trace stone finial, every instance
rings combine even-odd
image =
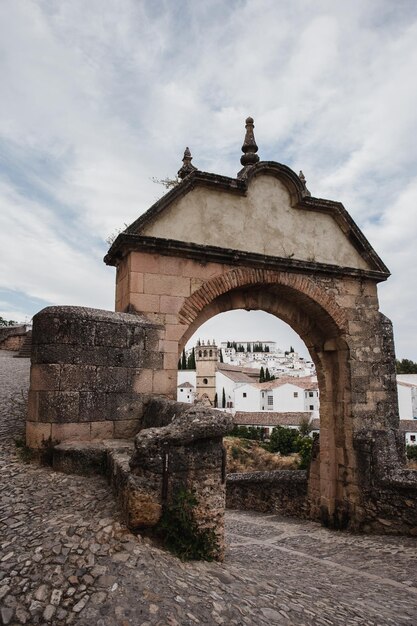
[[[191,164],[192,158],[191,152],[190,151],[188,147],[185,148],[183,159],[183,164],[179,171],[178,172],[178,177],[182,179],[183,179],[191,173],[197,170],[197,168]]]
[[[306,179],[304,175],[302,170],[300,170],[299,174],[299,178],[303,186],[306,193],[306,195],[311,196],[311,194],[306,185]]]
[[[259,156],[255,153],[259,150],[255,140],[254,133],[254,121],[252,117],[248,117],[245,124],[246,132],[244,142],[242,146],[242,152],[244,153],[240,160],[243,167],[256,164],[259,160]]]

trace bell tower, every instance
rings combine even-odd
[[[196,370],[196,376],[197,396],[201,399],[205,393],[213,406],[214,404],[216,389],[216,381],[215,377],[216,373],[218,358],[218,350],[214,340],[211,344],[209,340],[206,342],[199,342],[195,348]]]

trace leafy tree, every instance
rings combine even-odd
[[[186,370],[187,368],[187,361],[185,351],[185,349],[183,349],[182,354],[181,364],[181,368],[182,370]]]
[[[226,399],[225,390],[223,386],[222,395],[222,408],[226,408]]]
[[[263,366],[261,366],[260,373],[259,382],[261,383],[265,382],[265,374]]]
[[[217,408],[218,408],[218,395],[216,391],[214,399],[214,407]]]
[[[220,360],[219,358],[220,363],[221,363],[225,362],[223,360],[222,349],[220,349]]]
[[[187,360],[187,369],[191,370],[195,370],[196,369],[195,352],[194,348],[192,348]]]
[[[310,434],[312,430],[312,426],[311,425],[308,417],[303,417],[300,422],[299,428],[299,432],[301,436],[302,437],[306,437]]]
[[[235,425],[231,433],[230,432],[231,436],[242,438],[240,439],[261,440],[263,437],[263,430],[254,426],[239,426]]]
[[[247,343],[247,351],[248,353],[251,352],[251,347],[250,343]]]
[[[178,370],[181,370],[182,369],[181,364],[182,366],[181,362],[181,358],[179,358],[178,363]]]
[[[0,325],[1,327],[18,325],[18,322],[13,320],[7,320],[2,317],[0,317]]]
[[[408,359],[403,359],[400,361],[401,360],[396,360],[396,368],[397,374],[417,374],[417,363],[414,362]]]
[[[406,452],[408,460],[412,460],[417,461],[417,446],[415,445],[407,445],[406,448]]]
[[[273,429],[270,437],[269,448],[270,452],[278,452],[282,455],[285,456],[297,451],[298,447],[298,441],[299,435],[298,430],[280,426],[278,426]]]
[[[297,450],[300,455],[300,461],[299,465],[300,469],[306,469],[310,466],[313,442],[313,439],[308,436],[305,437],[299,437],[297,444]]]

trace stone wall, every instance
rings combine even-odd
[[[5,327],[0,327],[0,350],[19,351],[23,345],[26,335],[26,324],[21,326]]]
[[[394,534],[409,534],[417,537],[417,470],[407,469],[405,465],[405,445],[403,435],[392,428],[391,430],[365,430],[355,436],[355,446],[361,478],[362,502],[359,515],[363,520],[360,529],[366,532],[372,532]]]
[[[231,474],[227,475],[226,490],[226,508],[245,510],[252,510],[265,513],[276,513],[284,515],[305,518],[309,516],[309,510],[307,492],[307,473],[303,470],[278,470],[278,471]]]
[[[132,474],[136,481],[135,489],[130,500],[130,519],[135,521],[137,527],[154,526],[159,520],[165,506],[169,507],[175,500],[181,489],[185,489],[196,497],[197,505],[193,512],[195,521],[200,529],[208,529],[213,530],[217,539],[216,559],[222,560],[224,553],[225,467],[225,453],[221,438],[233,428],[233,420],[230,414],[206,408],[198,405],[192,406],[171,401],[165,398],[153,398],[147,404],[143,423],[153,427],[142,429],[135,438],[135,451],[130,461]]]
[[[160,327],[143,316],[118,313],[78,307],[48,307],[37,314],[33,321],[33,340],[27,428],[26,433],[27,445],[34,448],[41,446],[43,441],[89,440],[133,437],[139,428],[143,410],[143,402],[153,393],[159,393],[163,358]]]

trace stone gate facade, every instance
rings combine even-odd
[[[162,439],[191,447],[187,454],[187,475],[201,482],[201,493],[207,492],[203,477],[208,467],[212,473],[218,517],[224,497],[224,480],[220,480],[221,434],[228,431],[226,422],[218,432],[200,427],[206,452],[213,444],[217,452],[214,465],[192,445],[197,433],[180,436],[176,426],[187,427],[185,417],[166,431],[158,432],[158,414],[143,422],[144,410],[156,395],[175,399],[178,357],[186,343],[202,323],[217,314],[236,309],[263,310],[287,322],[304,341],[316,366],[320,391],[320,443],[310,467],[307,487],[304,474],[295,480],[269,478],[261,488],[260,478],[234,481],[232,501],[259,501],[259,492],[268,493],[270,501],[293,502],[293,508],[332,527],[417,534],[417,472],[406,469],[404,443],[399,433],[393,337],[390,321],[379,311],[377,285],[389,277],[388,270],[341,203],[311,197],[304,176],[279,163],[259,161],[251,117],[247,119],[241,170],[235,179],[199,171],[191,163],[191,154],[187,148],[179,175],[182,181],[115,239],[104,261],[116,268],[116,313],[69,307],[49,307],[34,317],[31,383],[27,429],[27,444],[37,448],[45,441],[89,440],[136,437],[135,471],[146,472],[155,461],[156,509],[161,495]],[[159,452],[149,460],[143,444],[151,434]],[[142,502],[144,490],[135,487],[136,500]],[[220,416],[206,415],[207,423],[212,425]],[[168,413],[183,415],[174,406]],[[199,467],[199,457],[208,462]],[[128,474],[127,485],[134,484]]]
[[[377,284],[388,278],[389,272],[341,203],[311,197],[303,176],[278,163],[259,161],[253,130],[253,120],[248,117],[241,161],[243,168],[235,179],[198,171],[191,163],[191,156],[187,148],[179,175],[182,181],[116,238],[104,261],[116,267],[116,311],[142,314],[163,327],[160,349],[163,353],[163,394],[175,396],[178,357],[185,344],[202,323],[219,313],[235,309],[262,310],[275,315],[290,325],[304,341],[316,366],[321,396],[320,425],[320,453],[311,468],[309,482],[311,515],[334,527],[360,528],[377,523],[378,513],[371,501],[367,472],[377,464],[385,478],[404,463],[404,452],[397,434],[399,421],[396,392],[394,350],[391,323],[379,310]],[[368,460],[374,436],[379,440],[389,437],[392,445],[386,447],[384,459],[375,453],[373,461]],[[414,490],[414,475],[399,478]],[[417,518],[407,524],[417,528]]]

